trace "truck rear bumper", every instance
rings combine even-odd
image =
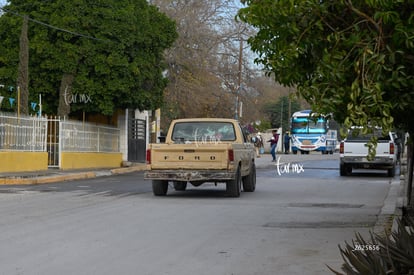
[[[373,159],[375,160],[369,161],[365,158],[367,157],[348,157],[346,158],[341,158],[340,160],[341,164],[343,164],[352,165],[353,167],[370,168],[368,167],[377,168],[391,168],[396,165],[395,164],[395,160],[389,158],[385,158],[377,157]]]
[[[235,172],[232,172],[220,170],[205,170],[207,171],[193,170],[151,170],[145,172],[144,177],[146,179],[157,180],[180,181],[213,181],[211,182],[217,181],[217,182],[230,180],[235,179]]]

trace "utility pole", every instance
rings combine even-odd
[[[288,126],[290,129],[290,125],[291,111],[291,97],[290,95],[291,89],[289,86],[288,95],[288,104],[289,102],[288,109],[288,116],[287,120],[288,122]]]
[[[283,127],[283,109],[284,101],[282,96],[281,99],[281,104],[280,119],[280,129],[281,127],[283,131],[284,130]]]
[[[243,45],[243,41],[240,37],[239,59],[238,66],[238,87],[236,91],[236,95],[235,112],[235,119],[237,120],[239,117],[239,97],[242,87],[241,88],[242,76],[242,59]]]

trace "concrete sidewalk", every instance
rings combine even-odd
[[[0,185],[19,185],[42,184],[75,180],[94,178],[102,176],[107,176],[119,174],[129,173],[137,171],[144,171],[146,166],[145,163],[136,163],[129,167],[125,167],[109,169],[93,169],[71,170],[67,170],[51,169],[44,171],[29,172],[15,173],[6,173],[0,174]]]

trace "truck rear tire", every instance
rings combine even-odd
[[[181,181],[174,181],[173,184],[175,190],[178,191],[185,191],[187,186],[187,182]]]
[[[235,179],[231,180],[226,182],[226,192],[228,196],[233,197],[238,197],[240,196],[241,188],[241,184],[242,180],[241,178],[240,165],[237,169],[235,177]]]
[[[168,181],[162,180],[152,180],[152,184],[153,194],[156,196],[164,196],[167,194],[168,188]]]
[[[395,166],[393,166],[393,167],[388,169],[388,176],[390,177],[394,177],[395,175]]]
[[[341,163],[340,166],[340,170],[339,168],[340,172],[340,176],[345,176],[346,172],[345,174],[345,169],[344,164]]]
[[[252,162],[250,172],[248,176],[243,177],[243,191],[248,192],[253,192],[255,191],[256,183],[256,169],[255,164],[256,163]]]
[[[352,174],[352,167],[348,164],[341,163],[340,166],[340,176],[348,176]]]

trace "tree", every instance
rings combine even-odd
[[[243,109],[247,111],[255,106],[250,104],[255,95],[246,84],[252,72],[249,68],[247,43],[243,43],[247,29],[244,24],[238,23],[233,19],[238,9],[233,0],[213,0],[209,1],[189,0],[172,1],[168,0],[151,0],[150,2],[158,7],[177,22],[177,29],[179,36],[174,45],[167,52],[166,57],[169,67],[168,72],[169,84],[166,90],[165,104],[163,113],[167,115],[167,120],[177,117],[211,116],[234,117],[236,97],[237,92],[243,104]],[[239,89],[239,80],[243,85],[243,89]],[[242,44],[242,54],[240,54],[240,44]],[[242,74],[240,79],[240,65]],[[250,121],[255,119],[249,116]],[[247,115],[251,113],[243,111]]]
[[[336,118],[341,118],[348,126],[352,124],[361,125],[374,124],[390,130],[396,124],[410,131],[414,130],[414,123],[408,123],[400,114],[413,114],[412,102],[414,98],[412,93],[414,60],[413,51],[414,44],[413,3],[408,1],[359,1],[353,4],[351,0],[333,1],[324,1],[312,0],[292,1],[284,0],[274,1],[270,0],[256,1],[241,1],[249,6],[239,11],[239,18],[257,28],[259,32],[248,40],[252,48],[260,55],[255,61],[263,64],[269,75],[273,75],[276,81],[288,86],[297,85],[299,93],[319,111],[326,113],[334,112]]]
[[[28,17],[24,15],[22,30],[20,38],[19,59],[17,84],[18,88],[18,101],[19,99],[18,105],[20,109],[18,111],[26,115],[29,113],[28,108],[28,84],[29,78],[28,80],[29,74],[28,68],[29,62],[29,49],[27,33],[28,31]]]
[[[267,114],[272,128],[282,127],[283,131],[290,130],[290,118],[293,113],[301,109],[300,103],[296,100],[291,100],[288,96],[284,96],[279,98],[278,102],[267,102],[263,107],[263,112]]]
[[[47,112],[65,115],[82,111],[111,115],[116,109],[125,108],[152,109],[160,106],[163,99],[163,92],[168,80],[161,74],[166,68],[163,55],[165,50],[171,46],[177,36],[174,22],[154,6],[150,5],[144,0],[131,1],[125,0],[105,0],[94,2],[77,0],[71,1],[60,0],[56,1],[35,1],[11,0],[3,9],[6,13],[0,17],[0,37],[2,41],[1,50],[5,54],[0,60],[0,81],[13,83],[17,73],[18,53],[15,46],[17,34],[21,28],[21,16],[29,16],[30,62],[30,99],[35,100],[40,92],[43,96],[43,103]]]
[[[233,101],[229,94],[224,91],[221,87],[221,81],[216,76],[213,69],[217,63],[217,52],[224,38],[218,32],[218,27],[221,23],[220,12],[224,13],[226,1],[217,0],[209,1],[183,0],[174,1],[158,0],[152,0],[151,2],[156,5],[177,22],[177,29],[179,36],[174,45],[166,54],[166,58],[169,65],[168,74],[170,81],[166,91],[166,105],[163,113],[174,116],[167,118],[184,117],[211,116],[215,115],[222,116],[231,116],[232,112],[227,108],[222,108],[230,105]],[[168,112],[169,109],[176,109],[174,113]]]
[[[366,128],[374,126],[382,127],[385,132],[397,127],[407,131],[412,135],[414,131],[414,95],[413,90],[414,50],[414,2],[386,0],[378,1],[353,1],[349,0],[333,1],[305,0],[296,1],[284,0],[244,0],[245,7],[239,10],[238,18],[258,29],[257,34],[249,39],[249,43],[254,51],[260,56],[255,61],[263,65],[269,74],[277,81],[288,86],[296,85],[299,93],[312,105],[312,109],[321,113],[334,113],[334,117],[348,127],[352,125],[360,125]]]

